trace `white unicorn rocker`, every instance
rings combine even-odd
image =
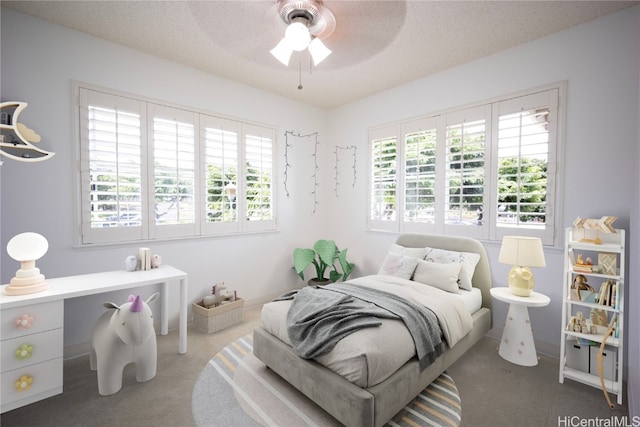
[[[148,298],[146,302],[141,299],[140,295],[129,296],[128,301],[120,306],[110,302],[104,303],[104,307],[115,310],[105,312],[95,323],[92,335],[90,357],[90,370],[97,370],[99,394],[104,395],[110,395],[119,391],[122,386],[122,378],[124,367],[131,363],[135,364],[137,382],[145,382],[154,378],[156,374],[157,360],[157,343],[153,322],[152,311],[147,304],[159,298],[159,293],[155,293]]]

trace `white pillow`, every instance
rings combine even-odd
[[[378,273],[380,275],[386,275],[393,276],[409,280],[412,276],[417,264],[419,260],[418,258],[408,257],[391,253],[388,253]]]
[[[404,247],[393,242],[389,249],[389,253],[411,257],[420,259],[424,259],[427,252],[427,248],[412,248]]]
[[[477,264],[481,255],[474,253],[451,251],[440,249],[431,248],[427,247],[427,253],[424,259],[427,261],[444,264],[451,263],[458,263],[462,264],[459,276],[459,288],[471,291],[472,288],[472,278]]]
[[[414,281],[438,288],[445,291],[455,293],[460,293],[459,289],[458,280],[462,265],[461,263],[447,263],[441,264],[424,260],[420,260],[415,270],[413,278]]]

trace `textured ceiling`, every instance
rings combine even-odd
[[[1,1],[3,6],[173,61],[194,67],[209,73],[323,108],[332,108],[346,103],[562,30],[633,5],[639,2],[597,1],[373,1],[356,0],[323,2],[336,17],[336,29],[324,42],[334,53],[311,71],[308,53],[295,54],[286,68],[268,53],[282,37],[282,26],[278,25],[276,1]],[[298,90],[300,73],[304,89]]]

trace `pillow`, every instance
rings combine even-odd
[[[406,279],[410,279],[414,271],[419,260],[418,258],[408,257],[391,253],[388,253],[378,273],[380,275],[388,275]]]
[[[458,263],[462,264],[461,270],[459,276],[459,288],[471,291],[472,288],[472,283],[471,281],[477,264],[480,259],[480,255],[475,253],[450,251],[441,249],[429,248],[427,247],[427,253],[424,259],[427,261],[444,264],[451,263]]]
[[[458,278],[462,267],[462,263],[438,263],[422,260],[421,259],[418,263],[414,273],[413,280],[420,283],[438,288],[445,291],[455,293],[459,293]]]
[[[411,257],[420,259],[424,259],[427,252],[427,248],[410,248],[404,247],[395,243],[393,243],[389,249],[389,253]]]

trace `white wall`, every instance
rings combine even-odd
[[[358,145],[358,179],[356,188],[333,200],[330,230],[348,246],[365,273],[375,272],[395,234],[365,231],[367,188],[367,155],[366,128],[372,126],[443,110],[564,80],[568,81],[566,131],[564,141],[564,161],[558,166],[563,174],[564,213],[560,211],[559,221],[563,227],[568,226],[576,216],[591,218],[609,214],[619,217],[614,226],[629,230],[631,211],[637,209],[637,141],[639,39],[638,6],[574,28],[375,95],[331,111],[329,118],[331,140]],[[536,270],[536,290],[550,296],[552,301],[549,307],[530,309],[535,338],[540,344],[538,349],[558,355],[560,341],[562,280],[562,248],[546,248],[547,268]],[[499,244],[486,243],[496,286],[506,286],[507,266],[497,263]],[[506,304],[494,302],[494,325],[500,328],[506,315]],[[627,332],[638,334],[638,328],[632,324]]]
[[[284,169],[284,130],[326,133],[326,112],[274,95],[212,76],[199,71],[2,8],[1,48],[2,62],[2,101],[24,101],[30,104],[21,115],[21,120],[42,135],[42,147],[57,153],[52,159],[38,163],[23,163],[6,159],[1,169],[2,283],[7,283],[19,266],[4,250],[9,239],[20,232],[31,231],[43,234],[49,240],[49,250],[37,265],[48,278],[120,269],[126,256],[137,253],[137,246],[150,246],[153,252],[162,255],[163,261],[189,273],[189,301],[201,299],[215,282],[222,281],[250,303],[261,302],[301,283],[291,268],[291,254],[294,247],[309,245],[322,223],[322,204],[316,215],[312,215],[313,201],[306,186],[311,165],[311,146],[297,142],[290,150],[290,162],[296,165],[289,173],[289,199],[281,186],[277,186],[279,231],[275,233],[118,246],[74,247],[74,235],[77,231],[75,188],[76,182],[75,143],[72,128],[71,81],[77,80],[225,115],[278,127],[277,179],[281,182]],[[93,321],[102,309],[101,302],[109,300],[119,303],[126,301],[127,292],[117,295],[102,295],[67,302],[65,340],[67,346],[86,341]],[[171,304],[170,326],[177,326],[177,304]],[[175,288],[170,299],[177,302],[178,292]],[[148,295],[152,289],[142,289],[141,293]]]

